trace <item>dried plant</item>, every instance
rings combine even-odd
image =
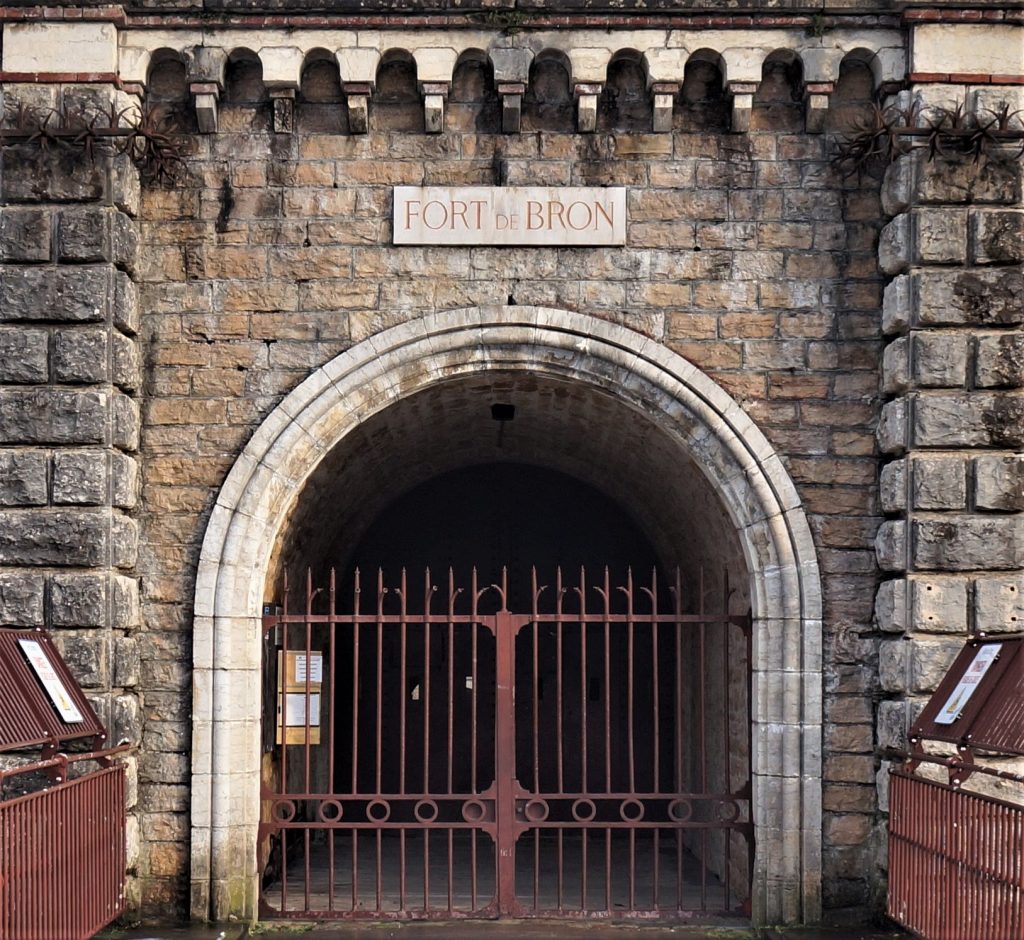
[[[0,147],[35,146],[45,155],[59,149],[80,151],[91,161],[101,152],[128,156],[139,169],[144,181],[173,181],[180,178],[185,168],[182,144],[175,133],[172,114],[165,108],[145,105],[119,109],[112,105],[108,110],[78,108],[38,109],[22,105],[7,113],[0,131]]]
[[[1024,124],[1019,111],[1013,111],[1004,103],[995,108],[971,112],[962,102],[950,108],[934,107],[923,112],[917,102],[908,108],[872,106],[871,110],[857,119],[844,137],[837,141],[831,164],[844,176],[880,174],[888,164],[915,149],[925,149],[928,161],[940,157],[948,159],[968,158],[977,163],[990,158],[998,148],[1017,146],[1018,155],[1024,155]]]

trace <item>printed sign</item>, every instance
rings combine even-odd
[[[318,684],[322,682],[322,665],[323,661],[322,654],[315,653],[311,655],[311,663],[309,680],[311,684]],[[305,683],[307,678],[306,661],[306,654],[298,654],[295,658],[295,683]]]
[[[308,697],[303,693],[290,693],[286,694],[286,724],[290,727],[304,727],[306,723],[306,711],[305,704]],[[311,727],[318,727],[320,723],[320,694],[312,694],[308,696],[310,703],[310,712],[309,723]]]
[[[69,724],[82,722],[84,718],[72,699],[67,689],[56,673],[41,644],[34,640],[21,638],[18,642],[43,687],[62,720]]]
[[[626,189],[620,187],[395,187],[393,215],[394,245],[591,246],[625,245],[626,237]]]
[[[969,700],[978,687],[992,664],[996,660],[1002,644],[994,643],[981,646],[970,665],[940,711],[935,720],[936,724],[950,725],[957,720]]]

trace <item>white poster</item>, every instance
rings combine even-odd
[[[323,659],[322,654],[315,653],[311,655],[310,676],[309,681],[313,684],[317,684],[322,682],[322,670]],[[306,654],[298,654],[295,658],[295,683],[305,683],[307,679],[306,658]]]
[[[39,642],[22,638],[18,642],[47,694],[63,721],[70,724],[83,722],[84,718],[72,699],[67,689],[56,673],[51,663]]]
[[[290,727],[304,727],[306,723],[306,714],[305,705],[307,697],[304,693],[286,693],[286,724]],[[309,723],[312,728],[320,725],[320,695],[316,693],[309,696],[310,704],[310,716]]]
[[[956,720],[986,674],[991,665],[996,659],[1002,644],[994,643],[981,646],[972,662],[940,711],[935,720],[936,724],[950,725]]]

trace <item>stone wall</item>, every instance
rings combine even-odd
[[[139,585],[131,575],[139,551],[137,526],[140,363],[138,341],[139,314],[135,282],[138,242],[139,178],[128,159],[97,154],[93,160],[74,150],[42,155],[35,147],[0,150],[0,474],[0,626],[48,628],[109,733],[109,744],[142,742],[142,717],[138,692],[142,678],[137,638],[140,625]],[[49,107],[107,106],[112,95],[98,87],[6,85],[2,103],[12,110],[20,103]],[[136,757],[129,764],[129,866],[135,870],[139,845]]]

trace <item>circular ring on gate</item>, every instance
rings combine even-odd
[[[274,821],[280,823],[287,823],[293,820],[296,815],[296,803],[292,800],[276,800],[271,807],[271,815]]]
[[[547,819],[549,812],[549,808],[546,801],[539,799],[532,799],[526,803],[523,809],[524,816],[528,821],[536,823],[541,822]]]
[[[642,820],[645,813],[645,809],[643,803],[635,799],[625,799],[620,806],[620,815],[623,820],[627,822],[636,822]]]
[[[478,800],[468,800],[463,804],[462,813],[464,820],[471,823],[480,822],[485,819],[487,811],[485,804]]]
[[[740,809],[738,803],[734,800],[727,799],[718,801],[716,808],[716,814],[720,820],[727,823],[735,821],[740,816]]]
[[[575,820],[581,822],[586,822],[594,819],[596,815],[597,811],[595,803],[588,799],[577,799],[572,806],[572,815]]]
[[[692,815],[693,809],[692,803],[688,800],[680,799],[673,799],[668,806],[668,813],[670,820],[677,822],[684,822],[690,819]]]
[[[341,803],[336,800],[324,800],[319,804],[317,812],[318,817],[322,822],[331,823],[339,821],[343,815],[343,808]]]
[[[433,800],[427,799],[416,802],[414,809],[414,814],[417,820],[422,823],[429,823],[434,821],[437,817],[439,812],[437,803]]]
[[[386,821],[390,818],[391,807],[385,800],[376,799],[369,802],[366,809],[366,814],[368,819],[373,822],[381,823]]]

